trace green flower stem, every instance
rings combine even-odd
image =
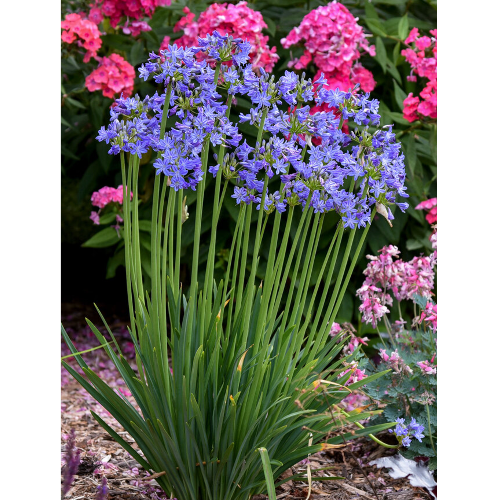
[[[298,227],[293,240],[291,249],[287,256],[287,261],[284,272],[281,274],[276,275],[274,279],[275,283],[279,283],[279,288],[275,300],[271,302],[272,311],[269,319],[272,325],[276,319],[277,314],[284,290],[286,286],[289,273],[298,243],[301,238],[304,224],[307,216],[310,221],[309,211],[310,203],[312,196],[312,191],[311,191],[306,202],[306,205],[302,212]],[[280,260],[284,259],[287,244],[281,246],[283,251],[280,256]],[[306,228],[309,224],[308,221]]]
[[[386,314],[383,315],[384,324],[385,326],[392,345],[394,349],[396,346],[396,344],[392,335],[391,330],[392,332],[391,326],[388,319]]]
[[[400,445],[390,445],[381,441],[372,434],[368,434],[368,438],[369,436],[373,441],[382,446],[386,448],[391,448],[396,449],[400,447]],[[357,427],[361,429],[366,429],[363,425],[358,422],[354,422]],[[344,416],[349,417],[349,414],[343,410],[339,408],[340,411]]]
[[[228,313],[228,317],[227,324],[226,328],[228,332],[232,332],[232,325],[233,309],[235,304],[236,282],[238,274],[238,266],[242,240],[241,235],[239,235],[237,239],[235,258],[233,269],[231,284],[230,301],[228,305],[229,308]],[[240,212],[238,218],[238,226],[242,226],[245,216],[247,207],[244,203],[240,207]]]
[[[240,270],[238,278],[238,283],[236,301],[235,315],[237,316],[241,308],[246,269],[250,231],[253,204],[249,204],[251,205],[246,206],[245,215],[245,227],[243,235],[243,245],[241,255],[241,259]]]
[[[127,293],[132,336],[137,342],[137,337],[134,316],[134,310],[132,294],[131,273],[130,239],[130,210],[129,206],[130,196],[130,184],[127,183],[126,171],[124,153],[122,150],[120,154],[123,191],[123,208],[124,230],[123,229],[124,239],[126,278]]]
[[[351,266],[350,267],[336,303],[336,305],[332,315],[334,319],[339,309],[344,295],[348,285],[358,259],[360,252],[365,240],[371,225],[371,223],[366,225],[364,229],[357,247],[351,262]],[[375,209],[374,209],[371,216],[371,220],[373,220],[375,213]]]
[[[224,184],[220,200],[218,207],[217,214],[217,220],[219,219],[222,208],[225,195],[225,193],[226,193],[229,181],[226,179],[224,183]]]
[[[235,314],[237,315],[241,307],[245,271],[248,252],[248,248],[250,227],[253,203],[249,205],[250,208],[247,212],[245,224],[245,229],[243,247],[240,276],[239,278],[237,298],[236,309]],[[252,261],[252,266],[251,275],[248,284],[253,287],[255,277],[254,266],[257,256],[255,252],[257,250],[258,254],[258,235],[261,229],[263,210],[259,210],[258,222],[254,248],[254,255]],[[259,127],[256,143],[256,146],[260,144],[262,140],[264,125],[268,112],[268,108],[264,107]],[[265,197],[268,182],[268,178],[266,175],[264,183],[263,194]],[[249,300],[249,305],[253,301]]]
[[[311,276],[315,261],[320,238],[325,215],[318,213],[315,218],[319,218],[319,224],[316,233],[316,239],[311,253],[309,250],[304,263],[307,263],[307,267],[303,266],[301,279],[298,290],[303,294],[300,298],[300,305],[296,311],[292,322],[297,323],[300,321],[305,305],[305,301],[307,297],[307,291],[309,287]],[[306,269],[308,274],[304,277]],[[298,295],[297,300],[299,299]]]
[[[195,220],[194,241],[193,246],[192,277],[190,287],[192,291],[192,295],[196,297],[196,291],[198,288],[198,274],[201,225],[203,210],[203,202],[209,150],[209,137],[207,137],[204,142],[203,148],[201,156],[202,162],[202,170],[204,174],[202,179],[197,187],[196,194],[197,192],[197,198]]]
[[[354,240],[354,236],[356,233],[356,229],[351,229],[345,250],[335,284],[324,318],[324,323],[308,358],[313,359],[316,354],[324,345],[324,341],[330,330],[333,321],[334,315],[332,315],[332,311],[341,286],[343,282],[344,274],[349,256],[351,252],[352,244]]]
[[[176,246],[176,250],[175,273],[174,277],[175,289],[180,286],[180,261],[181,253],[182,231],[182,209],[183,193],[183,189],[180,189],[177,193],[177,223]]]
[[[228,263],[225,275],[222,299],[225,302],[227,295],[232,263],[236,242],[241,240],[240,234],[240,230],[242,225],[243,217],[243,208],[241,205],[239,212],[229,254],[228,259]],[[222,324],[224,317],[225,307],[224,303],[220,315],[220,323]],[[227,332],[231,331],[228,324]],[[229,340],[229,334],[226,339]],[[237,265],[235,261],[235,267]],[[231,301],[230,299],[230,303],[227,305],[230,305]]]
[[[266,344],[266,340],[270,335],[273,328],[269,328],[269,336],[265,331],[265,320],[267,316],[269,305],[269,299],[273,284],[271,277],[274,265],[281,216],[282,215],[275,211],[275,220],[273,226],[273,231],[272,235],[268,261],[266,267],[266,273],[264,279],[261,304],[257,321],[257,326],[256,335],[253,341],[254,347],[254,352],[258,351],[261,345],[261,341],[264,336],[264,341],[262,345]],[[260,238],[263,238],[264,228],[263,229]],[[266,214],[266,223],[269,216]]]
[[[344,232],[345,229],[342,223],[341,219],[338,224],[339,232],[335,245],[334,253],[332,257],[331,261],[329,265],[329,270],[328,274],[326,278],[320,303],[317,308],[315,313],[315,317],[311,331],[313,332],[317,332],[317,326],[322,316],[323,309],[325,304],[334,271]],[[314,345],[310,353],[308,361],[312,360],[314,355],[317,351],[317,340],[315,339]]]
[[[152,282],[152,297],[153,315],[156,319],[160,317],[159,310],[161,302],[160,297],[160,253],[158,249],[161,244],[161,223],[163,203],[165,194],[165,189],[162,190],[161,201],[161,207],[158,209],[158,202],[159,186],[162,178],[158,175],[155,176],[153,200],[152,215],[151,242],[151,260]],[[166,94],[162,114],[162,118],[160,126],[160,139],[164,138],[172,88],[172,82],[170,81],[166,90]],[[157,158],[160,158],[161,154],[159,151]],[[158,223],[158,218],[161,221]]]
[[[220,190],[222,175],[222,169],[225,135],[223,135],[221,144],[220,145],[217,160],[219,167],[216,177],[216,184],[213,203],[211,232],[209,252],[208,254],[206,276],[204,287],[207,310],[207,312],[211,310],[212,294],[208,292],[212,287],[215,259],[216,235],[217,227],[219,216],[219,203],[223,202],[225,191],[220,198]],[[229,118],[232,100],[232,95],[229,94],[226,104],[227,108],[226,114],[226,118]],[[217,84],[218,77],[214,80]]]
[[[244,320],[244,324],[248,325],[250,320],[250,316],[253,304],[254,296],[255,279],[257,267],[258,257],[260,246],[262,227],[262,222],[264,211],[264,205],[265,197],[268,185],[269,179],[266,174],[262,194],[261,204],[258,216],[257,229],[255,237],[250,276],[246,286],[249,287],[245,310]],[[249,331],[248,327],[245,331],[243,338],[243,345],[246,346]],[[262,332],[257,332],[258,334]]]
[[[278,276],[281,276],[281,273],[284,261],[284,258],[288,244],[291,226],[293,219],[294,208],[295,207],[291,206],[288,211],[287,220],[283,237],[280,243],[280,249],[278,257],[275,268],[273,271],[272,280],[273,287],[271,299],[269,303],[268,309],[272,314],[280,282],[280,280],[278,280]],[[268,314],[267,320],[269,321],[270,315]]]
[[[302,266],[302,274],[296,298],[294,302],[300,304],[296,309],[291,321],[288,321],[288,312],[291,302],[290,298],[292,291],[289,295],[282,321],[280,335],[284,334],[285,329],[293,325],[298,326],[301,318],[307,294],[307,290],[314,262],[314,259],[319,242],[324,216],[320,218],[321,214],[317,213],[315,216],[306,254],[305,260]],[[302,327],[299,331],[294,330],[291,334],[291,341],[285,356],[285,366],[288,366],[292,359],[293,354],[301,347],[306,332],[306,328]],[[295,268],[291,286],[293,289],[296,277],[296,272],[300,265],[300,261],[298,257]],[[298,256],[302,255],[302,247],[299,252]],[[306,326],[308,321],[302,324]],[[320,222],[318,230],[318,220]],[[299,295],[302,291],[303,296]],[[300,361],[296,358],[295,362]],[[303,240],[307,239],[304,236]]]
[[[168,224],[163,222],[163,206],[166,195],[166,190],[170,183],[170,177],[166,177],[163,182],[163,186],[162,191],[160,207],[160,217],[158,223],[159,227],[163,226],[163,253],[160,252],[161,244],[161,231],[159,234],[156,251],[161,258],[161,264],[159,270],[161,285],[159,292],[159,302],[158,307],[160,314],[160,336],[163,365],[165,373],[170,372],[168,358],[167,318],[167,266]],[[171,209],[170,206],[173,201],[173,190],[170,189],[167,205],[166,214],[169,214]]]
[[[156,251],[158,225],[159,207],[159,195],[161,179],[159,176],[155,176],[154,184],[152,213],[151,236],[151,280],[152,316],[155,320],[153,320],[153,328],[156,328],[156,319],[159,318],[159,301],[157,300],[158,294],[158,287],[159,279],[157,255]]]
[[[166,95],[163,108],[162,116],[162,120],[160,126],[160,133],[159,138],[162,139],[164,138],[165,131],[169,108],[172,89],[172,82],[170,81],[167,87],[166,91]],[[159,154],[158,157],[160,156]]]
[[[379,336],[379,337],[382,342],[382,345],[383,343],[385,349],[387,349],[387,346],[381,335],[381,333],[378,327],[378,324],[376,328]]]
[[[329,306],[325,315],[326,320],[319,336],[319,340],[318,344],[314,346],[314,353],[318,352],[317,350],[323,347],[329,331],[339,309],[360,252],[369,229],[375,215],[376,209],[374,208],[371,215],[370,223],[366,225],[356,249],[349,269],[345,280],[343,277],[354,238],[355,233],[357,228],[351,230],[339,273],[336,282]],[[342,287],[339,294],[340,283],[343,283]],[[364,189],[366,194],[367,187]],[[331,311],[335,304],[333,312]]]
[[[295,297],[294,303],[296,304],[300,302],[300,294],[301,290],[300,283],[296,290],[296,285],[299,268],[301,268],[302,274],[300,282],[302,284],[304,278],[307,270],[313,243],[314,241],[319,219],[319,214],[315,215],[310,235],[308,235],[307,228],[309,228],[311,219],[313,214],[313,210],[309,208],[306,223],[306,229],[301,239],[292,277],[290,284],[290,288],[287,299],[284,312],[281,321],[280,332],[280,336],[284,334],[286,328],[295,323],[295,315],[289,323],[288,318],[293,297]],[[303,264],[301,264],[302,258],[306,241],[308,239],[308,245]]]
[[[255,340],[252,355],[258,355],[257,361],[253,368],[250,370],[248,378],[252,380],[252,385],[253,389],[250,396],[251,400],[245,410],[245,415],[242,417],[248,421],[252,421],[253,416],[249,413],[254,413],[256,406],[256,402],[255,398],[261,393],[265,370],[267,363],[265,363],[265,357],[267,354],[267,349],[261,348],[261,340],[264,336],[263,346],[268,344],[272,331],[272,326],[275,321],[271,321],[267,332],[265,332],[264,324],[258,324],[257,328],[258,336]],[[291,285],[292,289],[288,297],[284,314],[281,320],[281,331],[279,335],[281,337],[284,332],[284,325],[287,325],[287,320],[290,307],[294,284],[297,278],[297,271],[303,254],[303,250],[307,236],[307,231],[305,231],[301,239],[299,252],[298,253]],[[309,242],[307,254],[309,255],[312,250],[312,244],[318,223],[318,217],[315,217]],[[313,211],[309,207],[311,195],[309,195],[305,211],[307,212],[306,221],[306,228],[309,227]],[[266,304],[261,301],[261,307],[266,307]],[[294,352],[291,348],[288,353],[290,355]],[[293,256],[289,256],[290,262]],[[296,237],[294,243],[298,240]],[[264,394],[267,391],[263,390]]]
[[[140,250],[139,229],[138,206],[139,197],[138,195],[139,189],[138,185],[139,169],[139,159],[137,155],[131,155],[133,159],[133,178],[134,176],[133,185],[133,228],[132,236],[133,250],[133,256],[135,253],[136,268],[135,272],[136,276],[139,298],[144,299],[144,295],[142,275],[142,270]]]
[[[330,258],[330,255],[334,247],[334,245],[338,240],[342,232],[342,225],[339,223],[332,239],[318,276],[316,284],[310,302],[308,309],[306,313],[306,318],[311,317],[312,312],[323,275]],[[305,347],[303,352],[310,352],[311,345],[316,338],[316,331],[313,325]],[[324,303],[324,297],[327,298],[325,293],[321,300],[320,308],[316,309],[316,317],[319,317]],[[329,280],[327,279],[324,287],[324,291],[328,289]],[[329,265],[333,274],[334,262]],[[308,359],[309,362],[312,359]],[[329,277],[331,280],[331,275]],[[316,319],[315,322],[317,324]]]
[[[174,265],[175,267],[174,252],[174,229],[175,207],[175,198],[176,194],[175,190],[171,189],[169,195],[173,198],[167,218],[168,226],[169,226],[168,233],[168,257],[169,277],[172,283],[174,294],[174,298],[176,298],[176,291],[178,288],[178,282],[177,285],[174,279],[175,275]]]
[[[430,405],[426,404],[426,408],[428,425],[430,442],[431,442],[431,446],[433,450],[437,457],[437,452],[435,448],[433,439],[431,426],[430,419],[430,415],[429,406]]]

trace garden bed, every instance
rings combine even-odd
[[[81,460],[77,475],[66,498],[70,500],[89,500],[94,498],[103,474],[108,480],[109,498],[118,500],[161,499],[166,498],[156,484],[152,475],[146,471],[101,428],[91,415],[90,410],[96,412],[116,431],[137,449],[131,438],[107,412],[92,398],[63,369],[61,391],[61,417],[62,433],[61,452],[63,457],[66,440],[73,428]],[[340,476],[347,479],[335,481],[313,481],[311,499],[340,500],[360,499],[369,500],[421,500],[431,498],[425,490],[412,487],[407,479],[392,479],[385,470],[367,465],[370,461],[383,456],[388,456],[396,452],[381,447],[369,439],[361,438],[348,443],[345,448],[317,453],[310,458],[312,469],[331,467],[321,475]],[[95,313],[86,307],[64,305],[63,310],[63,322],[78,348],[84,350],[99,344],[85,323],[85,316],[94,317]],[[132,401],[118,373],[101,348],[84,355],[86,362],[112,387],[118,390]],[[308,498],[308,483],[299,481],[291,481],[277,488],[277,499],[297,499]],[[133,360],[133,349],[124,324],[115,314],[111,327],[121,344],[125,354]],[[283,476],[306,472],[306,466],[299,464]],[[69,354],[68,348],[63,344],[62,355]],[[388,434],[383,438],[389,441],[392,437]],[[256,496],[255,500],[267,496]]]

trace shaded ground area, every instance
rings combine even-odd
[[[90,409],[102,417],[111,427],[132,444],[132,439],[111,416],[72,379],[66,371],[62,368],[61,383],[61,422],[62,428],[61,451],[61,467],[63,467],[65,443],[71,430],[75,429],[76,445],[80,450],[81,461],[77,476],[66,498],[70,500],[93,500],[103,475],[107,478],[110,491],[107,499],[120,500],[165,500],[169,498],[159,488],[151,472],[146,471],[102,429],[90,414]],[[424,490],[412,487],[407,479],[393,480],[385,470],[367,465],[373,459],[394,454],[394,450],[382,448],[369,439],[362,438],[348,443],[343,449],[323,451],[310,457],[311,469],[330,467],[327,471],[318,472],[318,476],[342,476],[345,480],[325,481],[315,481],[313,476],[311,500],[426,500],[432,497]],[[95,309],[63,305],[63,324],[78,349],[84,350],[99,344],[84,321],[87,315],[103,331]],[[125,384],[103,350],[99,349],[84,355],[86,362],[111,386],[134,403]],[[113,311],[108,317],[103,311],[126,356],[133,360],[134,350],[127,333],[125,324]],[[277,489],[277,499],[306,499],[308,494],[308,482],[290,481]],[[283,478],[300,473],[306,474],[306,464],[300,464],[285,473]],[[68,348],[62,344],[62,355],[70,354]],[[252,500],[263,500],[268,497],[261,495]],[[76,362],[70,357],[71,366],[76,366]],[[386,440],[390,441],[391,437],[387,433]]]

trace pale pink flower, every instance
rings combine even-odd
[[[421,370],[424,375],[429,375],[436,374],[437,370],[437,368],[429,363],[429,361],[423,361],[421,362],[417,362],[417,364]]]
[[[330,336],[334,337],[343,330],[339,323],[334,322],[329,332]]]
[[[99,225],[100,223],[100,218],[98,213],[94,211],[92,211],[90,217],[90,218],[94,223],[95,225]]]

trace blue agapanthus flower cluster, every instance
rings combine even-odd
[[[411,443],[411,438],[416,438],[420,443],[424,437],[423,431],[425,429],[423,425],[419,425],[413,417],[410,423],[406,427],[404,418],[399,418],[395,420],[397,424],[394,430],[389,428],[389,432],[395,434],[401,444],[406,447],[409,447]]]
[[[236,203],[255,204],[258,210],[284,212],[288,206],[311,206],[317,214],[335,210],[342,218],[345,227],[363,227],[368,223],[374,206],[379,204],[387,207],[388,219],[394,218],[388,204],[397,204],[403,212],[409,204],[397,202],[397,196],[406,197],[404,157],[391,126],[380,128],[379,102],[355,88],[350,92],[323,89],[325,78],[313,82],[288,70],[279,80],[262,70],[257,74],[248,63],[249,43],[213,32],[205,38],[199,38],[199,47],[179,48],[174,44],[158,54],[151,53],[149,61],[140,68],[140,77],[165,85],[165,94],[143,98],[118,99],[111,111],[111,124],[99,132],[98,140],[111,144],[111,155],[123,151],[140,156],[151,148],[160,154],[154,164],[157,173],[169,176],[173,189],[195,188],[207,173],[229,179],[234,185],[233,197]],[[228,104],[239,99],[250,101],[251,107],[247,114],[240,113],[239,122],[255,126],[261,139],[250,144],[243,137],[237,124],[229,121]],[[170,93],[168,116],[176,116],[175,125],[160,138],[160,133],[167,88]],[[214,154],[216,164],[203,165],[203,153],[210,143],[224,151],[220,158]],[[327,104],[328,111],[311,113],[311,107]],[[350,121],[353,129],[349,135],[342,131],[342,125]],[[223,89],[228,95],[227,104],[220,93]],[[201,51],[205,58],[197,57]]]

